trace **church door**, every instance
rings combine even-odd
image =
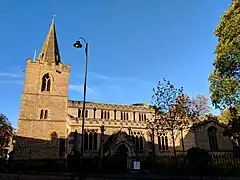
[[[114,161],[115,160],[116,167],[118,170],[119,171],[126,171],[127,169],[127,163],[128,151],[127,147],[123,144],[119,146],[115,155]]]

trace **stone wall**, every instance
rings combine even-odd
[[[56,132],[57,138],[67,138],[67,127],[68,93],[68,89],[70,66],[65,66],[61,63],[57,65],[55,63],[49,64],[45,62],[40,62],[39,60],[35,61],[35,62],[28,58],[25,73],[24,87],[22,95],[22,99],[20,107],[20,111],[18,125],[17,134],[18,138],[16,147],[19,154],[15,157],[24,158],[28,158],[30,149],[31,149],[32,157],[35,158],[58,158],[58,146],[59,146],[57,141],[53,143],[51,134]],[[42,78],[47,72],[50,77],[51,84],[50,91],[41,91],[42,82]],[[41,118],[40,116],[41,110],[47,110],[47,118]]]
[[[195,131],[195,135],[196,147],[202,148],[208,150],[210,150],[210,147],[208,133],[208,128],[211,127],[215,127],[217,130],[217,139],[219,151],[231,151],[232,149],[232,145],[231,138],[230,140],[227,136],[223,136],[224,127],[223,127],[217,123],[216,123],[213,121],[208,121],[210,122],[198,127]]]

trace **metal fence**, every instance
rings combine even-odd
[[[196,168],[189,166],[188,161],[184,154],[178,154],[176,157],[172,156],[156,156],[155,164],[153,164],[150,157],[140,158],[141,164],[141,170],[155,171],[157,173],[165,173],[176,174],[183,173],[181,174],[188,173],[217,174],[233,174],[240,175],[240,160],[233,155],[235,154],[228,152],[230,153],[209,153],[210,157],[210,161],[208,163],[207,167]],[[56,159],[54,160],[13,160],[8,162],[8,167],[13,171],[22,171],[20,172],[29,171],[37,172],[44,171],[53,171],[57,172],[57,171],[61,172],[74,170],[92,173],[99,172],[99,159],[87,159],[79,164],[75,164],[71,167],[68,166],[67,160],[61,159]],[[121,170],[120,162],[106,162],[103,168],[107,171],[118,171],[117,167]]]

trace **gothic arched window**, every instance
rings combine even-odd
[[[134,133],[134,134],[131,139],[132,139],[133,144],[135,145],[137,151],[138,149],[138,151],[141,150],[139,151],[143,150],[143,146],[144,142],[143,143],[143,138],[139,132],[138,133]]]
[[[142,136],[140,136],[139,141],[140,141],[139,144],[139,150],[143,150],[143,140]]]
[[[93,148],[93,132],[90,132],[89,135],[89,150],[92,150]]]
[[[89,135],[85,130],[84,139],[84,150],[88,150],[88,142],[89,139],[88,135]]]
[[[48,72],[47,74],[45,74],[42,78],[42,82],[41,91],[49,91],[50,93],[51,85],[51,80]]]
[[[166,134],[164,133],[160,133],[158,136],[158,149],[161,150],[168,150],[168,138]]]
[[[218,147],[217,134],[217,130],[216,128],[211,126],[212,127],[209,127],[207,131],[208,131],[209,143],[210,147],[210,151],[215,152],[219,150]]]
[[[93,150],[97,150],[97,134],[98,133],[94,132],[94,136],[93,140],[94,138],[93,145]]]
[[[165,136],[165,147],[166,145],[165,149],[168,150],[168,138],[169,137]]]
[[[140,137],[136,136],[136,144],[135,145],[137,150],[139,150],[139,138]]]
[[[98,137],[96,132],[93,131],[95,130],[89,130],[91,131],[87,130],[89,131],[85,131],[84,144],[84,150],[88,151],[89,149],[89,151],[93,150],[97,150],[97,145],[98,139],[97,141]]]
[[[40,119],[43,119],[44,114],[44,110],[42,109],[40,112]]]
[[[48,117],[48,110],[45,110],[44,117],[44,119],[47,119]]]

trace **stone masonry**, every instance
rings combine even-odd
[[[85,114],[82,111],[83,102],[68,100],[68,92],[70,69],[70,65],[64,65],[61,61],[57,41],[55,26],[55,22],[53,20],[51,25],[39,57],[35,60],[28,58],[25,71],[25,78],[18,124],[16,149],[15,158],[20,159],[33,158],[33,159],[66,157],[67,154],[71,152],[73,145],[71,142],[73,138],[72,134],[75,132],[81,133],[82,116],[85,115],[85,131],[89,134],[89,143],[90,145],[91,132],[97,133],[96,140],[97,144],[97,148],[93,149],[86,149],[85,155],[88,156],[98,155],[98,151],[100,147],[101,132],[100,128],[103,124],[105,128],[104,135],[104,141],[105,143],[112,134],[122,131],[124,135],[128,134],[134,137],[141,137],[143,144],[142,150],[137,153],[141,156],[148,156],[151,151],[150,137],[146,125],[147,119],[151,119],[153,112],[148,105],[142,104],[122,105],[101,103],[87,102]],[[209,142],[206,128],[213,126],[220,130],[217,132],[222,132],[223,126],[213,121],[205,124],[207,125],[201,126],[195,131],[188,129],[183,131],[184,143],[185,150],[194,147],[201,147],[209,150]],[[172,153],[172,140],[169,132],[165,132],[155,136],[155,149],[157,155],[166,155]],[[227,138],[223,137],[218,133],[219,146],[219,150],[231,150],[231,141]],[[183,148],[180,133],[175,131],[177,151],[182,151]],[[81,138],[77,138],[77,150],[80,150]],[[160,148],[159,142],[164,144],[165,148]]]

